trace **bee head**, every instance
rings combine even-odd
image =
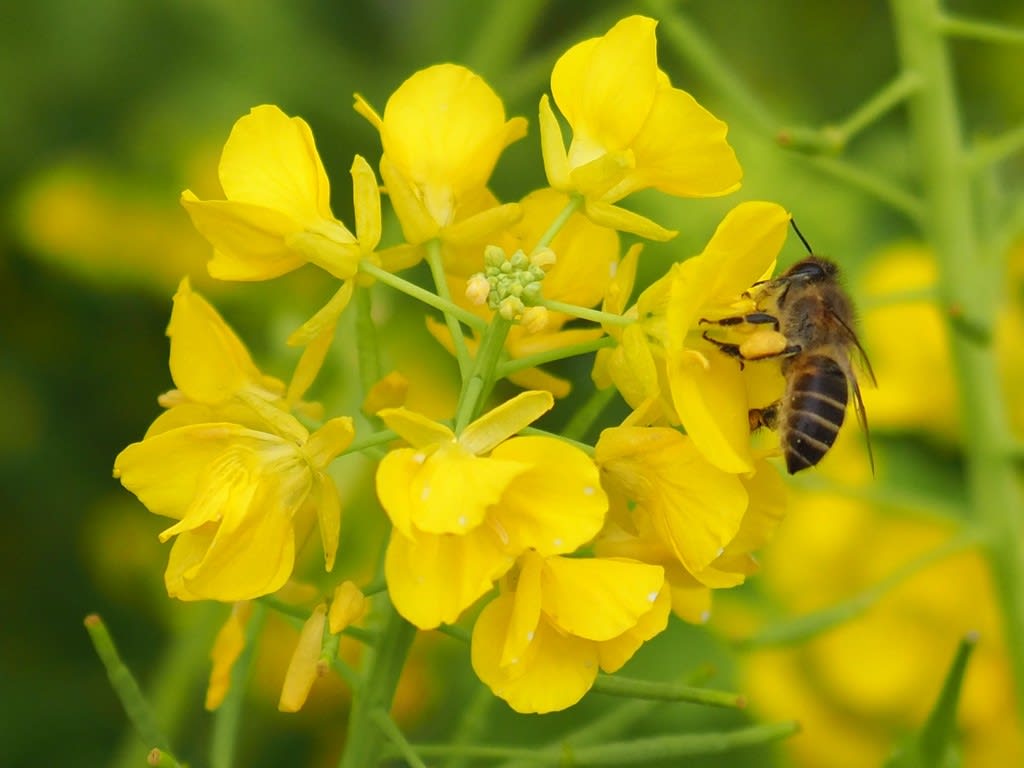
[[[788,269],[784,274],[785,278],[800,280],[809,283],[815,283],[835,279],[838,274],[838,267],[831,261],[812,255],[798,262]]]

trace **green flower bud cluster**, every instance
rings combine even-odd
[[[484,272],[480,274],[487,282],[490,288],[487,298],[488,306],[510,320],[519,318],[526,307],[534,303],[542,297],[541,284],[546,272],[543,267],[552,262],[547,253],[540,254],[535,258],[528,257],[521,249],[509,257],[501,247],[490,245],[485,248],[484,259],[485,267]]]

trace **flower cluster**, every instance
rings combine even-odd
[[[751,311],[748,288],[772,272],[790,217],[772,202],[744,202],[729,212],[701,254],[675,264],[630,305],[640,246],[621,254],[619,232],[665,241],[675,233],[619,204],[632,193],[646,188],[681,197],[721,196],[739,187],[741,172],[722,123],[658,69],[654,20],[633,15],[601,37],[576,44],[557,61],[550,79],[554,102],[572,134],[568,144],[547,95],[540,99],[540,144],[549,186],[504,203],[487,186],[504,149],[527,134],[524,118],[507,119],[502,101],[479,76],[459,65],[441,64],[416,73],[398,87],[379,114],[359,95],[354,106],[381,135],[380,177],[404,241],[381,248],[381,195],[375,170],[359,155],[351,165],[355,219],[351,230],[331,213],[329,181],[307,123],[272,106],[258,106],[234,125],[220,160],[221,200],[203,200],[186,190],[181,202],[214,251],[208,271],[222,280],[270,280],[310,263],[340,282],[331,300],[290,336],[289,343],[304,348],[289,386],[259,372],[244,346],[216,312],[183,281],[172,312],[170,368],[177,389],[160,398],[165,411],[142,439],[118,455],[114,473],[151,511],[176,520],[160,539],[176,538],[166,573],[167,593],[181,599],[247,601],[276,592],[292,578],[298,552],[316,524],[328,573],[339,547],[340,503],[328,466],[360,438],[358,451],[388,447],[375,469],[376,496],[391,526],[383,566],[387,597],[399,614],[421,630],[456,623],[485,598],[472,630],[471,664],[481,680],[519,712],[546,712],[571,706],[590,689],[599,671],[614,672],[667,624],[670,612],[697,623],[708,618],[711,589],[735,586],[755,569],[751,553],[765,542],[783,514],[784,496],[777,471],[751,449],[747,412],[780,396],[779,366],[741,367],[702,338],[700,322]],[[452,419],[439,422],[400,404],[327,419],[302,399],[323,364],[352,295],[375,281],[423,301],[445,316],[426,319],[429,330],[458,360],[462,386]],[[633,410],[626,423],[605,429],[594,447],[530,427],[570,393],[570,383],[537,367],[546,362],[597,351],[592,377],[599,388],[614,386]],[[317,603],[302,633],[281,701],[283,710],[299,708],[313,680],[323,641],[363,614],[349,590]],[[237,608],[220,638],[210,701],[220,701],[246,613]],[[396,274],[424,260],[431,267],[433,292]],[[374,338],[358,340],[365,383]],[[513,397],[495,397],[502,378],[527,390]],[[360,333],[374,333],[368,302],[360,302]]]

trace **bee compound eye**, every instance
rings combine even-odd
[[[801,278],[813,282],[825,279],[828,276],[824,265],[816,260],[806,260],[795,265],[787,273],[790,278]]]

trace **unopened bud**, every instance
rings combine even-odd
[[[474,305],[481,306],[487,303],[487,300],[491,290],[491,286],[486,276],[482,273],[476,273],[468,279],[465,291],[466,296]]]
[[[512,322],[521,316],[525,308],[523,303],[518,297],[510,296],[501,301],[498,310],[500,315],[505,319]]]
[[[545,307],[539,306],[531,306],[524,310],[520,319],[520,324],[527,334],[533,334],[541,332],[546,329],[549,321],[549,316],[548,311]]]
[[[530,261],[531,265],[542,268],[546,268],[555,264],[557,260],[555,252],[549,247],[544,247],[534,252],[530,257]]]

